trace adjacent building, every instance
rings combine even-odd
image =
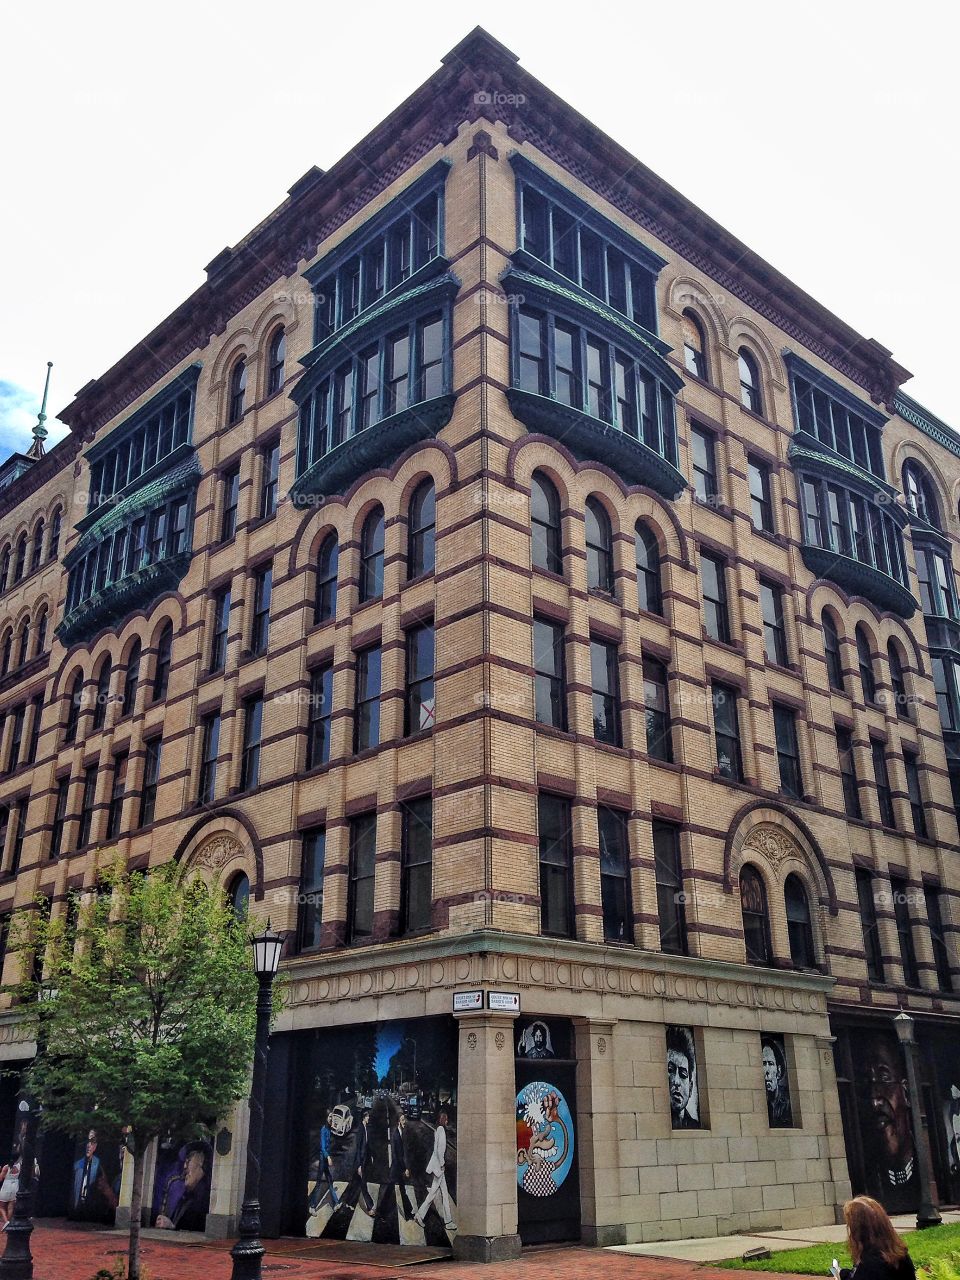
[[[960,773],[960,614],[952,555],[960,539],[960,437],[901,390],[907,371],[762,260],[524,71],[505,48],[478,28],[443,60],[440,70],[330,171],[310,170],[248,238],[211,261],[204,285],[60,414],[72,433],[47,454],[19,456],[0,494],[0,913],[68,910],[117,850],[137,869],[174,859],[285,931],[289,997],[271,1048],[264,1208],[267,1231],[446,1245],[468,1258],[508,1257],[524,1242],[571,1238],[602,1244],[833,1221],[852,1186],[907,1210],[920,1199],[909,1104],[922,1108],[938,1200],[960,1196],[957,958]],[[150,1216],[184,1226],[183,1186],[206,1180],[209,1234],[232,1232],[239,1212],[245,1130],[242,1105],[198,1144],[163,1143],[152,1159]],[[50,1144],[44,1163],[48,1212],[112,1213],[111,1195],[80,1203],[71,1143]],[[892,1016],[910,1011],[922,1049],[920,1097],[910,1098]],[[14,1064],[31,1055],[12,1006],[0,1016],[0,1054]],[[101,1152],[120,1215],[128,1199],[118,1163]],[[13,1126],[10,1085],[0,1116]]]

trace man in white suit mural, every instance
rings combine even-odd
[[[438,1116],[434,1139],[433,1151],[425,1171],[432,1176],[432,1181],[424,1201],[415,1214],[415,1220],[422,1228],[428,1209],[439,1196],[445,1227],[448,1231],[456,1230],[456,1224],[452,1219],[452,1215],[445,1170],[447,1112],[441,1111]]]

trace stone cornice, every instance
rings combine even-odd
[[[956,456],[960,458],[960,436],[943,421],[931,413],[910,397],[901,392],[896,395],[893,405],[894,410],[905,420],[920,430]]]

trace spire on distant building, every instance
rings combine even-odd
[[[46,412],[52,363],[48,361],[46,377],[42,403],[37,422],[33,429],[33,442],[27,452],[26,456],[36,460],[42,458],[45,451],[44,442],[49,434],[44,424],[47,416]]]

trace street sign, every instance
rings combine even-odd
[[[483,1009],[483,992],[479,990],[455,992],[453,996],[453,1012],[479,1011]]]
[[[520,1013],[520,997],[519,992],[487,991],[487,1008],[491,1010],[516,1013]]]

